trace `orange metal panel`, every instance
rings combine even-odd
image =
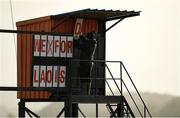
[[[94,32],[98,32],[98,21],[97,20],[85,19],[84,18],[83,23],[82,31],[83,33]]]
[[[44,16],[46,17],[41,17],[27,20],[23,21],[20,21],[16,23],[16,26],[20,27],[21,26],[28,25],[26,24],[32,25],[37,23],[41,23],[42,22],[51,20],[51,16]]]
[[[71,18],[70,20],[70,18],[65,21],[59,20],[61,19],[56,20],[52,20],[52,28],[55,27],[57,27],[52,31],[56,32],[65,33],[73,34],[74,30],[75,22],[76,20]]]
[[[22,53],[21,47],[21,43],[22,43],[21,39],[21,35],[19,33],[17,36],[17,86],[19,87],[23,85],[21,85],[22,81],[21,83],[22,75],[21,59],[21,53],[22,55],[21,51]],[[21,98],[21,94],[23,94],[21,92],[17,92],[17,97],[20,98]],[[21,28],[19,27],[16,29],[21,30]]]
[[[33,93],[31,90],[29,99],[30,99],[33,98],[31,99],[38,98],[39,98],[38,93],[33,91]],[[35,23],[31,25],[30,28],[31,31],[36,31]],[[32,40],[31,43],[31,47],[32,49],[33,42]],[[31,39],[33,36],[34,35],[31,35]],[[31,53],[32,55],[32,51],[31,49]],[[32,70],[31,73],[32,75]],[[37,31],[38,31],[38,30],[37,29]],[[31,69],[32,69],[32,68],[31,67]],[[37,95],[36,96],[36,94],[37,94]]]
[[[32,51],[33,35],[31,34],[18,34],[17,45],[18,49],[17,56],[18,79],[17,86],[20,87],[30,87],[31,85],[31,78],[32,70],[31,72],[32,66]],[[31,20],[20,22],[17,23],[17,27],[19,30],[30,31],[41,31],[50,32],[51,30],[51,21],[49,18],[51,17],[44,17],[45,19],[42,18],[38,19],[33,19],[31,23]],[[29,92],[25,91],[27,92],[19,92],[17,93],[17,97],[23,99],[44,99],[49,97],[49,94],[50,93],[41,91],[42,92]]]
[[[22,56],[21,54],[22,58],[21,56],[22,60],[22,63],[21,61],[22,65],[22,76],[21,80],[22,84],[22,87],[26,87],[25,83],[26,85],[26,82],[25,82],[27,78],[26,77],[26,72],[27,74],[26,70],[26,66],[27,62],[26,63],[27,56],[26,58],[26,53],[27,47],[26,49],[27,43],[25,42],[27,42],[26,38],[26,34],[22,34],[22,41],[21,39],[22,43],[22,47],[21,45],[22,49]],[[24,92],[22,92],[22,98],[25,98],[26,97],[26,93]],[[22,30],[25,31],[26,31],[26,27],[22,27]]]
[[[41,92],[31,92],[31,97],[29,98],[35,99],[39,99],[40,93]],[[32,24],[32,29],[30,30],[35,31],[40,31],[40,28],[39,23],[36,23]]]
[[[71,18],[67,19],[67,20],[63,22],[60,20],[52,20],[52,27],[56,27],[57,28],[53,30],[57,32],[66,33],[73,34],[76,20],[75,18]],[[82,30],[83,33],[94,32],[98,32],[98,22],[97,20],[87,19],[83,19],[83,23]]]
[[[32,48],[31,41],[32,43],[32,38],[30,34],[26,34],[26,49],[27,47],[26,54],[26,58],[27,56],[26,62],[27,60],[26,66],[26,70],[27,70],[25,81],[26,79],[26,85],[25,83],[26,87],[30,87],[31,80],[30,82],[31,76],[31,72],[32,58],[32,51],[31,53]],[[31,28],[29,27],[32,27],[28,24],[26,25],[26,29],[28,32]],[[26,92],[26,98],[29,98],[30,96],[30,92]]]

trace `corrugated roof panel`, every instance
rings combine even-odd
[[[112,20],[123,18],[131,17],[140,15],[140,11],[129,11],[123,10],[125,11],[115,10],[110,10],[112,9],[108,10],[102,9],[101,10],[95,9],[83,9],[85,10],[81,10],[67,13],[55,15],[53,16],[54,18],[63,17],[70,17],[81,18],[85,18],[98,19],[107,21]]]

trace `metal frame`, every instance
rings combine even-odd
[[[30,100],[26,99],[22,100],[20,100],[19,105],[19,117],[25,117],[25,115],[26,111],[31,118],[32,116],[30,115],[36,116],[34,117],[39,117],[39,116],[26,107],[25,104],[27,102],[59,102],[64,102],[65,106],[58,114],[57,117],[60,117],[64,111],[65,113],[65,117],[78,117],[78,113],[73,113],[74,111],[72,110],[76,109],[79,110],[83,117],[86,117],[83,113],[79,107],[75,106],[77,108],[73,108],[73,103],[74,104],[88,103],[95,104],[96,104],[96,115],[98,118],[98,109],[97,105],[100,104],[105,104],[107,103],[112,104],[110,103],[119,105],[122,104],[123,98],[125,97],[121,96],[86,96],[72,95],[70,96],[62,96],[61,99],[54,99]],[[122,117],[123,115],[123,114],[121,110],[118,111],[116,110],[115,109],[114,114],[116,113],[121,114]],[[118,106],[116,109],[119,109]]]

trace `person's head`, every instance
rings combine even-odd
[[[94,39],[92,40],[96,39],[96,33],[95,32],[91,32],[86,34],[86,38],[89,40],[91,40]]]

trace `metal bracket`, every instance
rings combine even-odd
[[[122,18],[120,19],[108,28],[107,28],[105,32],[106,32],[112,28],[124,19],[126,18]]]

